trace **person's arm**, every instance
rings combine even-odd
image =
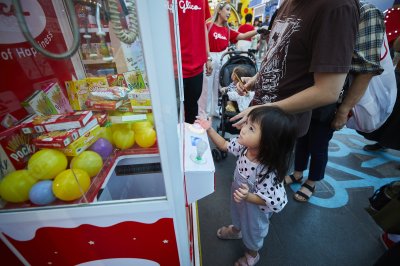
[[[244,33],[240,33],[236,36],[236,40],[244,40],[252,37],[256,35],[257,34],[263,34],[265,35],[269,33],[269,31],[267,27],[264,26],[254,30]]]
[[[314,73],[314,85],[287,98],[276,102],[262,104],[266,106],[278,106],[283,110],[290,113],[299,113],[307,111],[336,102],[338,99],[346,77],[346,73]],[[240,120],[233,125],[239,129],[247,119],[247,116],[250,111],[259,106],[252,106],[230,119],[233,121]]]
[[[367,9],[361,13],[358,32],[359,32],[355,45],[355,50],[351,67],[352,73],[355,73],[351,84],[347,91],[342,103],[339,107],[331,124],[331,127],[336,130],[340,129],[347,123],[348,115],[351,110],[358,102],[364,94],[370,81],[374,76],[382,73],[383,69],[380,64],[381,54],[381,47],[384,40],[385,30],[384,17],[381,11],[375,7]]]
[[[342,128],[346,124],[348,119],[348,115],[351,110],[358,102],[364,94],[367,88],[370,81],[375,74],[369,73],[363,74],[357,74],[354,78],[351,85],[348,89],[348,91],[342,103],[339,107],[334,118],[331,125],[333,129],[338,130]]]
[[[233,195],[235,202],[239,203],[240,202],[244,200],[253,204],[266,206],[266,203],[262,198],[255,194],[249,192],[249,188],[247,184],[241,184],[241,187],[234,191]]]
[[[206,74],[207,76],[211,75],[211,74],[213,70],[212,65],[212,61],[210,56],[210,52],[208,36],[207,26],[205,24],[205,31],[206,49],[207,58],[206,65]]]
[[[245,33],[239,33],[236,38],[236,40],[245,40],[254,36],[257,34],[257,30],[251,30],[253,31],[249,31]]]
[[[214,130],[211,126],[211,121],[200,118],[199,118],[194,122],[200,124],[207,132],[208,137],[211,139],[211,140],[217,147],[219,149],[222,151],[227,151],[228,149],[229,142],[227,141]]]

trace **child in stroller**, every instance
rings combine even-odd
[[[254,96],[254,92],[249,92],[244,96],[239,95],[236,90],[236,85],[242,77],[249,77],[254,76],[257,72],[256,60],[254,54],[249,50],[248,52],[238,51],[233,51],[225,53],[222,57],[228,56],[229,58],[225,64],[221,67],[220,74],[220,84],[222,88],[220,91],[220,101],[219,99],[221,119],[220,124],[217,128],[217,132],[220,131],[223,138],[226,132],[233,134],[238,134],[239,130],[233,127],[231,122],[228,120],[248,107]]]
[[[224,138],[226,132],[233,134],[239,134],[240,130],[232,126],[232,122],[228,120],[248,107],[254,96],[254,92],[250,91],[247,95],[241,96],[236,92],[236,85],[242,77],[249,77],[254,76],[257,72],[256,58],[255,58],[254,53],[249,50],[248,52],[240,51],[232,51],[225,53],[222,57],[221,62],[224,56],[229,56],[229,58],[225,64],[221,67],[220,74],[220,84],[222,88],[220,90],[220,97],[219,101],[221,118],[220,123],[217,127],[217,132],[221,132],[220,135]],[[227,154],[215,148],[211,151],[215,162],[225,158]]]
[[[227,94],[229,100],[226,102],[225,111],[228,112],[234,112],[236,113],[241,112],[247,108],[250,104],[254,96],[254,92],[252,91],[247,92],[247,94],[243,96],[239,95],[236,89],[236,84],[242,80],[238,80],[244,77],[248,77],[252,75],[248,68],[242,66],[238,66],[233,69],[231,77],[232,81],[227,87],[223,87],[220,89],[221,95]]]

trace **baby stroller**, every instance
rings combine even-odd
[[[234,67],[240,66],[245,68],[249,74],[249,76],[253,76],[257,73],[257,69],[256,58],[253,50],[246,51],[229,51],[223,54],[221,58],[222,63],[226,57],[227,60],[220,70],[219,79],[220,87],[226,87],[233,82],[231,78]],[[238,114],[236,111],[227,110],[227,105],[229,98],[227,92],[219,93],[219,100],[220,110],[221,116],[220,123],[217,127],[217,132],[221,132],[221,136],[225,138],[225,133],[227,132],[231,134],[239,134],[239,130],[232,126],[232,122],[229,121],[232,117]],[[215,161],[218,161],[222,159],[226,158],[227,154],[217,149],[213,149],[212,154]]]

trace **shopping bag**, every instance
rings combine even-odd
[[[380,64],[384,70],[382,74],[372,78],[365,93],[357,104],[352,108],[351,113],[352,114],[346,125],[349,128],[355,129],[362,132],[369,133],[379,128],[387,119],[390,115],[393,109],[395,103],[397,92],[396,82],[393,63],[389,51],[387,39],[385,35],[381,50],[381,59]]]

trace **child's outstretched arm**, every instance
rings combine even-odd
[[[211,121],[207,120],[203,118],[198,118],[195,122],[202,126],[207,132],[208,135],[211,140],[217,147],[219,149],[223,151],[227,151],[228,149],[228,141],[227,141],[216,132],[211,126]]]

